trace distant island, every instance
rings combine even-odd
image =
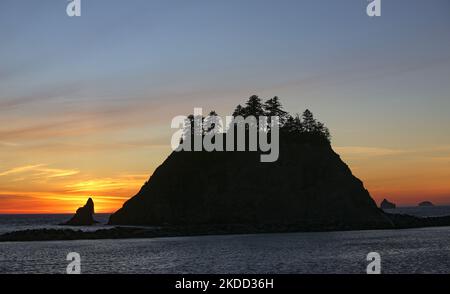
[[[396,208],[395,204],[385,199],[379,208],[359,179],[353,175],[350,169],[333,150],[330,143],[331,137],[328,127],[315,119],[311,111],[307,110],[301,115],[292,115],[284,110],[277,96],[264,102],[257,96],[251,96],[244,106],[238,105],[232,116],[280,116],[279,160],[269,163],[259,162],[262,151],[198,152],[181,151],[172,153],[157,169],[136,195],[124,203],[123,207],[110,216],[108,224],[116,226],[112,229],[103,229],[93,232],[86,232],[71,230],[33,230],[14,232],[0,236],[0,241],[60,240],[87,239],[148,238],[154,237],[223,234],[351,230],[382,229],[398,229],[450,225],[450,216],[421,218],[412,216],[386,213],[381,208]],[[93,204],[89,201],[67,224],[92,224]],[[194,118],[191,114],[186,123],[186,135],[193,128]],[[205,127],[202,136],[207,136],[211,129]],[[223,133],[222,143],[226,145],[226,137]],[[206,120],[216,115],[214,110]],[[269,127],[266,131],[270,135]]]
[[[420,203],[417,205],[420,207],[432,207],[435,205],[431,202],[429,201],[425,201]]]

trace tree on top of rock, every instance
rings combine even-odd
[[[245,117],[245,108],[241,105],[239,104],[235,109],[232,115],[234,117],[240,116]]]
[[[323,123],[319,122],[317,122],[316,127],[315,133],[318,135],[322,136],[328,140],[326,141],[330,141],[331,140],[331,136],[329,130]]]
[[[307,109],[308,110],[305,110],[302,116],[302,120],[301,124],[302,128],[302,132],[310,134],[314,134],[320,136],[324,138],[328,141],[330,141],[331,136],[329,131],[327,127],[322,123],[318,121],[314,118],[313,113]]]
[[[264,116],[266,114],[265,113],[261,100],[257,95],[254,95],[250,97],[246,103],[245,112],[246,116],[253,116],[257,118],[260,116]]]
[[[312,112],[307,109],[303,112],[302,118],[304,131],[310,133],[314,132],[316,129],[316,120],[315,120]]]
[[[288,114],[287,112],[283,110],[283,107],[280,102],[278,97],[276,96],[266,101],[263,106],[265,111],[265,115],[269,117],[269,124],[270,122],[270,117],[275,116],[279,117],[279,125],[282,126],[285,124],[288,118]]]
[[[206,134],[212,133],[216,134],[219,133],[222,127],[220,123],[220,120],[217,113],[213,109],[206,118],[204,122],[204,129]]]
[[[288,114],[287,117],[286,122],[283,127],[284,130],[290,133],[302,133],[304,130],[303,124],[299,115],[300,114],[296,114],[296,116],[294,117]]]

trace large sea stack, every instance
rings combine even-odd
[[[279,160],[271,163],[260,163],[260,152],[209,152],[205,151],[197,152],[184,151],[172,153],[144,185],[139,192],[110,217],[109,224],[132,225],[237,225],[281,227],[292,226],[300,230],[324,230],[347,229],[392,228],[392,222],[375,203],[361,181],[354,176],[348,167],[333,150],[330,144],[330,135],[328,129],[314,118],[312,113],[307,109],[302,116],[292,116],[283,110],[277,96],[262,103],[258,96],[251,96],[244,107],[239,105],[233,113],[233,117],[265,117],[279,116],[280,136]],[[195,119],[192,115],[187,118],[186,130],[191,137],[196,124]],[[216,115],[213,110],[204,122],[213,121]],[[201,128],[204,134],[215,130],[208,126]]]
[[[173,152],[154,173],[138,194],[129,200],[115,213],[110,217],[110,224],[133,225],[148,225],[225,224],[299,224],[311,229],[342,228],[361,228],[390,227],[391,223],[377,206],[360,180],[353,175],[348,167],[332,149],[328,142],[320,141],[292,141],[284,138],[281,142],[280,158],[275,163],[261,163],[259,152]]]

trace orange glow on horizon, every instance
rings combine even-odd
[[[0,169],[0,214],[74,213],[78,207],[83,206],[89,197],[93,197],[96,213],[112,213],[121,207],[125,201],[135,195],[140,188],[148,179],[148,175],[144,172],[134,173],[110,174],[106,171],[87,173],[76,167],[62,168],[39,163],[34,163]],[[363,181],[365,187],[378,204],[386,198],[400,206],[414,206],[423,201],[430,201],[438,205],[450,205],[450,155],[450,147],[440,148],[438,153],[433,150],[412,150],[405,151],[382,148],[347,147],[335,147],[336,152],[341,155],[342,160],[349,165],[354,175]],[[156,167],[166,156],[164,152],[158,152],[158,158],[154,160],[153,166]],[[108,170],[113,168],[104,168]]]
[[[1,192],[0,195],[2,205],[0,209],[0,214],[72,214],[80,207],[84,205],[89,197],[93,199],[96,213],[112,213],[122,206],[122,205],[129,197],[117,196],[107,196],[73,195],[63,196],[44,193],[33,192],[25,194],[9,196],[12,193],[7,193]]]
[[[112,213],[122,206],[124,202],[136,193],[144,182],[147,180],[147,176],[143,174],[125,174],[114,177],[94,178],[90,180],[81,177],[78,172],[69,172],[62,170],[52,170],[50,174],[43,173],[41,169],[41,165],[31,165],[21,168],[15,168],[5,172],[3,178],[8,177],[8,181],[0,190],[0,214],[56,214],[67,213],[72,214],[80,207],[84,205],[90,196],[94,201],[96,213]]]

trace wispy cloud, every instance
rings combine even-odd
[[[77,174],[80,172],[78,170],[64,169],[44,168],[40,168],[36,170],[38,171],[37,177],[38,176],[44,176],[48,178],[52,178],[65,177]]]
[[[65,186],[68,190],[65,192],[69,193],[90,192],[88,193],[97,192],[113,191],[124,190],[128,190],[132,187],[138,187],[142,185],[148,177],[148,175],[123,175],[116,178],[102,178],[90,180],[80,181],[75,183],[69,184]]]
[[[79,173],[79,170],[67,169],[60,169],[45,167],[48,165],[42,164],[35,165],[29,165],[12,168],[8,170],[1,172],[0,176],[6,176],[16,174],[29,173],[30,176],[37,177],[54,178],[71,176]]]
[[[37,164],[39,165],[29,165],[18,167],[13,168],[0,173],[0,176],[5,176],[13,174],[21,173],[26,172],[37,169],[38,168],[42,166],[42,164]]]
[[[5,112],[9,111],[13,108],[24,106],[29,106],[29,104],[42,103],[50,100],[57,99],[61,99],[78,92],[81,88],[81,84],[73,83],[71,84],[64,84],[59,86],[55,86],[38,89],[33,89],[32,94],[27,94],[22,96],[4,97],[0,96],[2,98],[0,102],[0,112]],[[1,78],[1,71],[0,76]]]
[[[15,147],[20,146],[20,144],[12,142],[2,141],[0,141],[0,146],[7,147]]]
[[[339,153],[343,155],[350,156],[365,156],[369,157],[380,156],[384,156],[397,155],[402,154],[407,152],[409,151],[398,149],[393,149],[378,147],[373,147],[351,146],[345,146],[343,147],[335,147],[334,149]]]

